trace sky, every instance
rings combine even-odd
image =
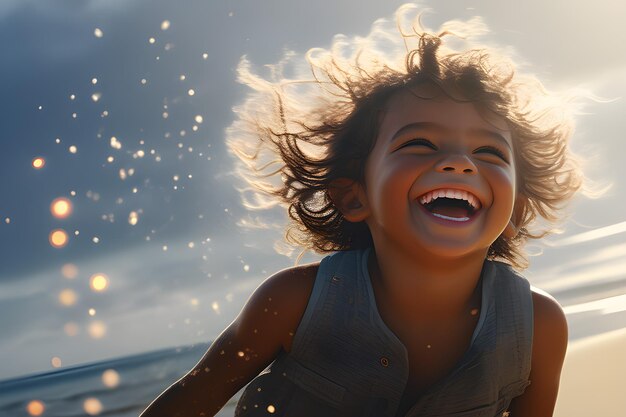
[[[233,120],[232,107],[243,101],[247,90],[236,81],[236,66],[244,54],[258,68],[277,62],[288,49],[301,54],[313,47],[328,47],[334,34],[366,36],[375,19],[392,16],[400,1],[265,1],[242,0],[234,1],[99,0],[71,1],[6,0],[0,4],[0,146],[0,357],[0,380],[13,377],[167,347],[211,341],[232,321],[255,287],[274,271],[293,265],[295,259],[278,253],[274,246],[281,237],[282,212],[258,213],[243,208],[234,161],[225,148],[225,130]],[[504,2],[484,1],[421,2],[430,11],[423,19],[426,26],[435,27],[447,20],[481,16],[491,31],[487,41],[508,47],[525,70],[536,74],[549,89],[580,88],[596,95],[581,108],[571,147],[587,159],[586,169],[595,190],[611,186],[599,199],[576,198],[561,234],[528,247],[534,255],[526,275],[534,284],[557,296],[569,317],[571,339],[626,327],[626,188],[625,139],[626,56],[622,51],[626,40],[626,6],[603,0],[593,2],[551,1]],[[53,214],[51,207],[58,198],[72,206],[70,215]],[[62,228],[68,241],[57,248],[50,242],[52,232]],[[38,157],[46,163],[39,169],[32,165]]]

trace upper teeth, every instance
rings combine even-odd
[[[470,193],[466,191],[457,190],[453,189],[438,189],[429,192],[420,197],[419,202],[424,205],[429,203],[437,199],[443,197],[453,199],[458,199],[467,201],[474,210],[478,210],[481,206],[480,202],[477,197]]]

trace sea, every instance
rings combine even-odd
[[[159,394],[193,367],[203,355],[210,344],[197,344],[193,346],[160,350],[121,358],[65,368],[49,372],[0,381],[0,417],[17,417],[39,415],[47,417],[79,417],[95,415],[111,417],[137,417]],[[222,409],[216,416],[223,417],[232,417],[240,394],[239,392]],[[105,385],[103,375],[110,370],[114,371],[116,382],[111,388]]]

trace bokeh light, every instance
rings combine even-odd
[[[68,236],[66,232],[62,229],[56,229],[51,231],[49,235],[49,243],[55,248],[61,248],[67,245],[68,241]]]
[[[50,206],[50,210],[52,214],[55,218],[62,219],[67,218],[72,212],[72,204],[70,200],[64,197],[60,197],[53,200]]]
[[[27,413],[32,416],[39,416],[43,414],[45,410],[45,406],[44,403],[38,400],[32,400],[27,404],[26,409]]]
[[[94,31],[94,36],[98,38],[102,38],[104,34],[102,30],[99,28],[95,28]]]
[[[106,335],[107,329],[106,325],[101,321],[95,321],[91,323],[90,323],[88,327],[88,332],[91,337],[95,339],[99,339],[104,337]]]
[[[102,377],[102,381],[105,386],[109,388],[114,388],[118,386],[120,381],[120,377],[118,372],[113,369],[108,369],[103,372]]]
[[[42,157],[37,157],[33,159],[31,163],[34,169],[40,169],[44,167],[46,162],[44,158]]]
[[[58,357],[53,357],[51,360],[51,365],[55,368],[60,368],[62,365],[62,360]]]
[[[61,271],[62,274],[65,278],[70,279],[75,279],[78,274],[78,268],[75,264],[71,263],[67,263],[62,266]]]
[[[163,30],[164,31],[169,29],[170,25],[171,25],[169,20],[163,20],[161,24],[161,30]]]
[[[103,291],[108,287],[109,283],[108,277],[105,274],[99,273],[92,275],[90,279],[90,285],[91,289],[97,292],[99,292]]]
[[[58,298],[60,303],[65,306],[71,306],[75,304],[78,298],[77,294],[74,290],[70,289],[63,289],[59,294]]]
[[[216,301],[214,301],[211,306],[214,312],[219,315],[221,313],[220,311],[220,307],[218,302]]]
[[[96,398],[92,397],[90,397],[85,400],[83,404],[83,408],[86,413],[90,415],[97,415],[101,413],[103,409],[102,403]]]
[[[66,335],[72,337],[76,336],[79,332],[79,328],[77,324],[73,322],[69,322],[64,325],[63,329]]]
[[[133,211],[132,210],[129,214],[128,221],[130,225],[134,226],[137,224],[138,220],[138,216],[137,212]]]

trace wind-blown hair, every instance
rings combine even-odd
[[[564,99],[546,91],[538,80],[531,76],[520,75],[507,55],[493,48],[475,44],[473,40],[488,31],[478,17],[465,22],[449,21],[434,32],[423,29],[416,6],[404,5],[397,10],[395,23],[382,19],[375,22],[368,37],[351,39],[338,34],[329,49],[312,49],[307,52],[308,73],[293,63],[296,54],[287,53],[282,63],[269,67],[271,73],[267,79],[252,72],[249,61],[243,56],[238,69],[239,80],[253,89],[243,104],[235,108],[237,118],[227,131],[229,149],[240,159],[239,171],[252,188],[256,207],[277,203],[287,207],[291,221],[285,236],[290,243],[319,252],[354,249],[373,245],[366,223],[352,223],[346,220],[331,199],[328,190],[334,180],[342,177],[363,182],[365,162],[374,145],[389,97],[400,90],[426,83],[433,84],[454,100],[474,103],[479,110],[491,111],[505,119],[512,134],[520,199],[516,204],[519,232],[512,240],[501,236],[490,246],[488,257],[507,261],[520,270],[528,265],[522,245],[529,239],[544,236],[559,217],[559,211],[581,186],[583,176],[576,159],[567,148],[574,122]],[[538,217],[544,219],[544,230],[530,231],[529,227]],[[289,68],[293,74],[290,78],[285,74]]]

